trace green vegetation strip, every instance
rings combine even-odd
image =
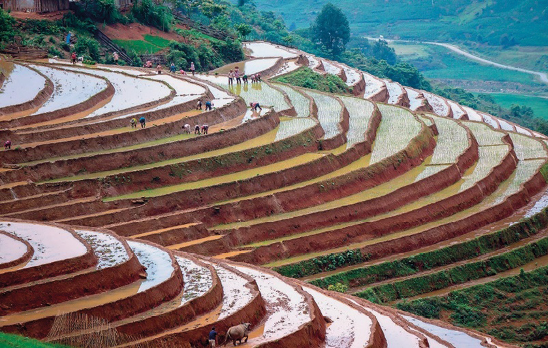
[[[522,266],[538,258],[548,254],[548,236],[537,241],[527,245],[487,259],[459,266],[445,270],[396,282],[369,288],[354,295],[378,303],[384,303],[428,293],[455,285],[465,283],[469,281],[495,275],[502,272]]]
[[[401,302],[396,305],[397,308],[425,317],[439,319],[443,316],[448,321],[455,325],[477,329],[503,340],[514,342],[531,342],[524,347],[533,348],[546,348],[545,339],[548,335],[546,300],[548,293],[548,265],[529,272],[522,271],[519,275],[498,279],[494,281],[451,292],[445,296],[428,298]],[[541,344],[530,344],[536,341]]]
[[[483,235],[474,239],[435,250],[392,261],[381,263],[366,267],[354,269],[327,277],[310,281],[315,285],[323,288],[340,283],[347,284],[351,281],[354,286],[365,285],[386,280],[415,274],[427,270],[451,264],[455,262],[471,259],[509,245],[536,234],[546,223],[540,216],[536,215],[518,223],[494,233]],[[296,278],[300,278],[367,261],[370,256],[358,254],[360,258],[354,257],[350,258],[345,256],[349,252],[343,252],[303,261],[299,263],[279,267],[274,270],[285,276]],[[355,249],[354,253],[360,251]]]
[[[37,340],[32,339],[25,337],[17,335],[2,333],[0,331],[0,347],[7,348],[52,348],[56,347],[59,348],[66,347],[68,346],[61,345],[44,343]]]

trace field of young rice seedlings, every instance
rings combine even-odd
[[[542,159],[532,160],[519,161],[516,169],[513,174],[509,179],[510,181],[504,194],[495,198],[495,203],[499,203],[504,200],[504,198],[509,196],[519,191],[521,185],[531,178],[537,171],[541,169],[544,164],[545,164],[546,160]]]
[[[361,142],[365,140],[365,133],[373,113],[374,108],[374,104],[364,99],[353,98],[349,97],[341,97],[341,99],[345,105],[349,113],[349,129],[347,133],[347,148],[349,148],[356,143]]]
[[[466,129],[456,122],[451,119],[429,115],[434,119],[439,133],[435,150],[432,157],[431,164],[445,164],[456,163],[458,156],[464,152],[468,146],[468,139]]]
[[[449,107],[448,105],[443,98],[440,97],[431,93],[425,92],[427,91],[422,91],[423,94],[428,101],[428,103],[432,106],[434,113],[440,116],[446,116],[449,112]]]
[[[464,181],[460,188],[460,192],[465,190],[474,185],[477,181],[482,179],[488,175],[492,170],[495,166],[499,164],[509,152],[509,145],[502,145],[498,146],[479,147],[479,158],[475,168],[473,172],[469,175],[463,177]]]
[[[296,118],[292,119],[284,120],[280,123],[278,131],[276,134],[275,141],[281,140],[292,136],[300,133],[304,131],[313,127],[317,123],[313,119],[309,118]]]
[[[487,125],[483,123],[472,122],[462,121],[464,125],[468,127],[472,132],[476,139],[480,147],[481,146],[493,145],[504,144],[501,139],[504,135],[502,132],[496,131],[491,128]]]
[[[376,139],[374,145],[371,156],[370,164],[376,163],[404,149],[414,137],[418,135],[421,129],[421,123],[408,111],[402,108],[383,104],[377,104],[382,115],[382,119],[379,127],[377,131]]]
[[[366,85],[364,96],[365,99],[369,98],[375,94],[379,92],[384,84],[382,81],[367,73],[363,73],[364,78]]]
[[[291,87],[285,85],[279,84],[274,84],[274,86],[284,91],[288,96],[297,113],[297,117],[310,117],[310,101],[303,95]]]
[[[321,125],[325,132],[324,139],[329,139],[334,137],[340,133],[339,123],[341,120],[341,114],[342,108],[338,101],[333,97],[318,93],[307,91],[306,93],[312,97],[315,101],[317,105],[318,109],[318,119]]]
[[[548,157],[548,155],[544,147],[541,142],[535,139],[519,134],[513,133],[509,133],[513,143],[515,152],[519,160],[542,158]]]
[[[402,89],[398,83],[385,79],[383,80],[387,87],[389,94],[388,104],[396,104],[398,100],[398,99],[402,94],[403,93]]]

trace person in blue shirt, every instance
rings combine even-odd
[[[139,119],[140,125],[141,123],[141,128],[146,128],[146,120],[144,116],[143,116]]]
[[[210,347],[214,348],[216,347],[217,339],[217,332],[215,331],[215,327],[213,327],[209,333],[209,341]]]

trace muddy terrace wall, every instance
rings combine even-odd
[[[40,106],[44,103],[50,98],[53,93],[54,89],[54,85],[52,81],[43,74],[37,70],[29,67],[27,67],[45,79],[45,87],[31,100],[20,104],[7,106],[0,108],[0,116],[9,114],[16,113],[36,108]]]
[[[362,202],[308,214],[273,222],[268,222],[230,230],[230,238],[232,245],[243,245],[264,240],[273,239],[314,229],[354,220],[367,218],[394,210],[421,197],[429,195],[453,184],[462,178],[462,174],[478,159],[478,146],[474,138],[469,135],[469,146],[456,163],[433,176],[405,186],[386,195]]]
[[[198,137],[178,140],[167,143],[144,147],[139,149],[79,157],[72,159],[41,163],[5,173],[4,177],[11,181],[18,181],[28,179],[36,181],[49,180],[62,177],[77,175],[83,173],[91,173],[132,167],[144,164],[153,163],[170,159],[188,156],[219,149],[228,146],[234,145],[241,142],[264,134],[274,129],[279,123],[278,115],[274,112],[269,112],[262,117],[222,132],[218,132]],[[173,123],[171,129],[178,134],[182,133],[181,125],[189,121],[190,117],[183,120]],[[197,122],[204,120],[202,116],[208,113],[204,113],[192,118]],[[95,179],[86,184],[97,184]],[[137,134],[147,130],[147,128],[136,132]],[[154,130],[156,127],[149,128]],[[208,122],[200,122],[199,124]]]
[[[115,93],[115,89],[112,85],[106,78],[90,74],[82,70],[81,74],[94,77],[106,81],[107,87],[83,102],[69,107],[49,112],[21,117],[7,121],[0,121],[0,128],[6,129],[28,125],[36,123],[44,122],[80,113],[93,108],[96,105],[112,97]],[[36,65],[40,65],[50,67],[49,65],[36,63]],[[27,64],[26,68],[30,68]]]
[[[517,161],[513,152],[509,152],[503,161],[483,180],[466,190],[442,200],[405,213],[374,221],[361,223],[351,226],[326,232],[319,235],[306,236],[285,242],[280,242],[257,248],[253,252],[244,254],[250,262],[262,264],[278,260],[312,252],[331,249],[345,245],[369,240],[418,226],[447,217],[478,204],[496,190],[498,185],[508,178],[516,168]],[[431,184],[435,181],[443,180],[444,174],[439,175],[419,181],[419,183],[426,195],[436,192],[440,189],[437,184]],[[404,205],[408,200],[400,201],[401,197],[394,197],[400,206]],[[455,182],[460,179],[457,175]],[[272,238],[269,233],[266,237]],[[433,191],[429,191],[433,186]]]
[[[23,129],[13,132],[7,133],[18,143],[30,143],[38,141],[44,141],[77,136],[86,135],[128,126],[130,118],[137,117],[146,116],[148,122],[157,120],[189,111],[194,109],[196,105],[196,99],[201,97],[198,94],[195,99],[182,103],[158,110],[148,112],[142,108],[138,109],[135,115],[122,118],[117,118],[116,116],[98,117],[94,118],[83,124],[81,119],[65,122],[61,124],[46,125],[30,129]],[[204,98],[212,98],[210,90],[206,90],[206,94],[201,96]]]
[[[410,104],[410,101],[408,96],[404,88],[401,84],[398,83],[398,84],[402,91],[402,93],[398,98],[396,105],[402,106],[408,108],[409,108]]]
[[[44,283],[35,284],[31,286],[0,292],[0,303],[10,304],[10,307],[0,307],[0,315],[7,315],[13,313],[42,307],[114,289],[131,283],[138,280],[145,270],[126,243],[122,242],[129,257],[127,261],[115,266],[73,275],[69,277]],[[109,235],[113,235],[111,232],[100,229],[93,229]],[[56,225],[64,229],[70,230],[70,226]],[[85,230],[90,230],[87,226]]]
[[[77,313],[104,319],[107,321],[115,321],[130,317],[136,314],[153,308],[176,297],[183,289],[184,284],[182,274],[174,257],[170,254],[172,262],[173,271],[167,280],[149,289],[117,301],[90,308],[77,311]],[[8,333],[14,333],[34,338],[41,339],[45,338],[48,334],[56,317],[54,316],[44,318],[28,322],[23,325],[16,324],[2,327],[2,331]],[[145,241],[140,242],[151,244]],[[162,247],[155,245],[155,247],[162,248]]]
[[[278,188],[286,178],[292,182],[304,177],[309,179],[347,165],[363,156],[370,151],[370,139],[359,146],[354,146],[341,154],[336,156],[331,155],[301,166],[301,168],[312,168],[308,170],[301,170],[297,168],[289,168],[287,172],[298,173],[297,179],[284,174],[274,173],[266,177],[264,176],[249,179],[243,182],[229,183],[210,188],[181,192],[166,196],[152,198],[144,205],[135,209],[128,210],[114,214],[104,215],[87,219],[78,219],[71,222],[75,223],[96,226],[113,224],[136,219],[140,219],[144,216],[167,213],[184,208],[206,203],[201,198],[206,197],[207,201],[228,200],[227,193],[233,196],[245,194],[241,187],[247,192],[255,193],[259,190],[268,190],[272,188]],[[262,214],[267,214],[272,208],[273,203],[277,210],[283,206],[283,200],[272,197],[276,202],[262,201],[266,198],[258,198],[258,203],[252,203],[244,209],[247,216],[256,212],[258,208],[262,208]],[[210,214],[197,216],[198,211],[194,211],[192,220],[187,222],[193,222],[213,216],[220,218],[224,216],[226,210],[216,209]],[[306,189],[309,193],[308,198],[316,200],[317,184],[312,184]],[[293,199],[295,203],[302,204],[303,198],[296,199],[292,192],[280,192],[281,196]],[[357,175],[347,181],[354,184],[359,179]],[[434,140],[426,127],[424,131],[430,137],[427,143]],[[230,185],[235,188],[239,191],[227,191],[226,188]],[[234,205],[238,211],[244,205],[240,202]],[[202,201],[196,203],[197,198]],[[220,194],[222,197],[213,197]],[[377,122],[374,117],[373,122]],[[336,159],[331,161],[327,159]],[[323,164],[327,163],[328,167]]]
[[[512,215],[518,209],[526,205],[532,196],[538,193],[542,188],[546,187],[546,181],[540,171],[523,185],[519,192],[507,198],[502,202],[466,218],[452,222],[412,235],[398,238],[397,243],[390,241],[381,242],[358,249],[363,255],[368,255],[368,260],[373,260],[395,254],[414,250],[460,236]],[[545,170],[546,165],[542,170]]]
[[[351,194],[374,186],[391,178],[399,175],[422,161],[421,156],[427,156],[433,145],[433,139],[429,130],[424,126],[422,137],[416,140],[418,144],[410,158],[403,156],[396,156],[393,163],[389,161],[372,169],[360,170],[335,179],[307,185],[290,191],[284,191],[266,196],[242,200],[213,207],[205,207],[194,210],[192,214],[170,214],[160,218],[142,220],[142,216],[149,215],[148,211],[156,208],[144,206],[140,209],[148,209],[141,214],[141,219],[134,222],[120,222],[131,220],[135,212],[124,212],[123,216],[117,216],[115,220],[111,218],[100,223],[114,224],[110,227],[118,233],[127,234],[134,234],[140,231],[159,229],[176,222],[179,224],[197,221],[203,221],[206,226],[212,226],[217,224],[257,218],[270,215],[299,209],[309,206],[313,200],[316,205],[336,199],[344,195]],[[361,157],[358,147],[351,147],[345,155],[355,152],[354,156]],[[174,212],[176,208],[170,208],[166,213]],[[403,160],[396,167],[397,160]],[[147,205],[153,202],[148,201]]]
[[[47,158],[68,155],[79,154],[91,151],[96,151],[119,148],[120,147],[133,145],[144,142],[158,139],[173,135],[177,135],[182,133],[181,127],[184,123],[193,122],[197,124],[201,124],[206,123],[210,125],[217,124],[236,117],[242,114],[246,109],[245,103],[242,99],[238,99],[225,107],[186,118],[180,121],[173,122],[153,127],[149,127],[135,132],[129,132],[94,138],[90,138],[78,140],[67,141],[59,143],[41,145],[16,151],[11,151],[3,152],[0,157],[3,163],[18,163],[32,161]]]
[[[266,313],[265,303],[258,288],[258,286],[254,279],[243,273],[223,263],[224,267],[248,281],[246,285],[251,291],[253,297],[245,306],[235,313],[221,320],[217,320],[214,325],[219,335],[219,343],[224,342],[225,337],[222,333],[227,331],[232,326],[237,325],[248,321],[252,326],[258,325],[264,317]],[[187,348],[204,347],[208,347],[209,343],[207,339],[210,329],[210,325],[206,325],[183,332],[168,335],[152,341],[152,344],[167,344],[171,347],[183,347]],[[215,259],[203,258],[212,263],[219,263]],[[222,286],[219,287],[221,291],[220,296],[220,300],[222,300]],[[193,300],[198,303],[202,297]],[[137,333],[143,332],[139,326]],[[188,317],[189,321],[196,317]],[[207,265],[212,269],[214,267]]]
[[[114,175],[104,178],[100,189],[103,196],[114,196],[142,190],[158,188],[168,185],[172,185],[214,177],[250,169],[254,166],[263,166],[292,158],[299,155],[317,150],[316,138],[323,132],[321,126],[316,125],[313,129],[288,139],[265,145],[209,158],[198,159],[178,164],[168,165],[156,168],[124,173],[120,175]],[[86,186],[97,184],[96,180],[91,179],[74,183],[76,191],[85,191]],[[249,135],[250,125],[246,125],[246,129],[241,129]],[[208,148],[206,144],[203,148]]]

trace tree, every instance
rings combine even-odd
[[[350,38],[350,30],[348,20],[342,11],[331,3],[327,3],[318,15],[311,29],[315,41],[317,45],[325,50],[327,54],[331,55],[333,58],[337,58],[345,49],[345,47]]]
[[[244,39],[250,34],[252,30],[251,26],[250,26],[246,24],[238,24],[236,27],[236,29],[243,39]]]

